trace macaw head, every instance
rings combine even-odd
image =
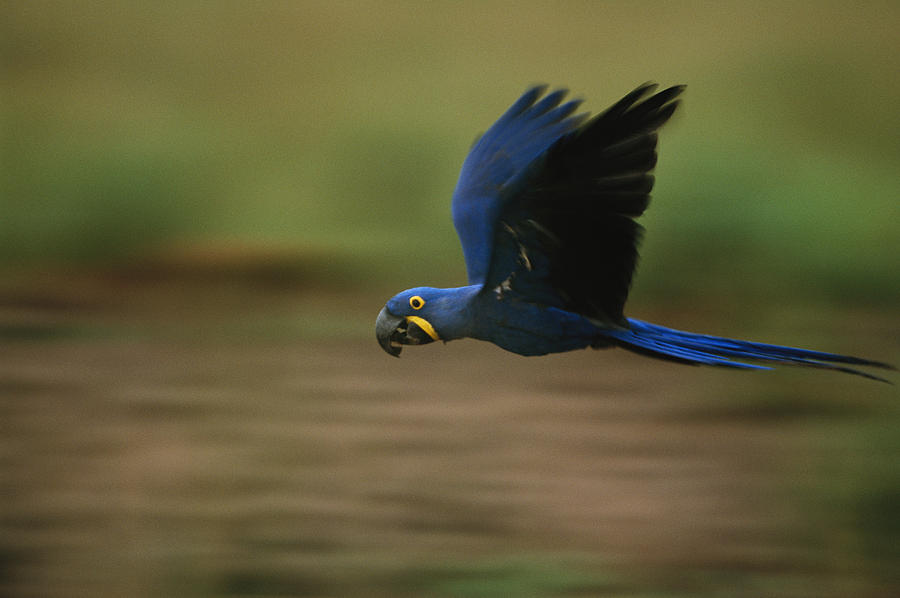
[[[400,293],[391,298],[378,315],[376,322],[376,337],[382,348],[392,356],[399,357],[403,345],[419,345],[442,339],[435,324],[440,322],[445,301],[445,290],[427,287],[417,287]]]

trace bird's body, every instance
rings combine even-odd
[[[420,316],[432,324],[439,339],[446,341],[469,338],[492,342],[504,349],[522,355],[533,356],[584,348],[598,340],[601,329],[583,316],[554,307],[535,303],[497,289],[487,293],[480,284],[450,289],[418,288],[407,291],[388,303],[387,309],[392,313],[401,312],[405,297],[424,297],[428,316]]]
[[[463,165],[452,203],[453,221],[461,241],[469,279],[466,286],[448,289],[419,287],[402,292],[389,300],[376,321],[376,337],[387,352],[398,357],[402,345],[470,338],[488,341],[516,354],[531,356],[579,349],[618,346],[655,357],[688,363],[759,369],[769,368],[731,359],[738,358],[834,369],[876,378],[845,364],[889,367],[882,363],[833,354],[683,332],[624,317],[623,310],[637,259],[637,247],[642,229],[634,220],[648,206],[654,179],[649,173],[656,164],[657,129],[674,114],[683,87],[673,87],[647,97],[654,86],[644,84],[598,116],[573,115],[580,101],[562,102],[565,89],[542,96],[545,87],[528,89],[473,146]]]

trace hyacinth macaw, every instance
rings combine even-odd
[[[848,365],[883,367],[887,364],[841,355],[684,332],[625,317],[623,310],[638,256],[637,246],[643,228],[634,221],[648,206],[654,179],[650,173],[656,163],[657,130],[674,114],[683,86],[674,86],[654,94],[655,84],[641,85],[600,115],[574,114],[581,100],[562,102],[568,90],[561,89],[545,95],[546,85],[529,88],[474,144],[464,162],[452,199],[452,219],[462,245],[469,284],[456,288],[413,287],[391,298],[376,318],[376,339],[391,356],[399,356],[402,346],[466,338],[489,341],[513,353],[530,356],[587,348],[620,347],[650,356],[685,363],[756,369],[772,368],[733,359],[818,367],[880,379]]]

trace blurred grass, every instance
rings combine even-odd
[[[900,20],[896,4],[765,3],[751,7],[733,3],[646,3],[641,10],[618,4],[567,3],[565,11],[534,3],[517,5],[511,20],[503,3],[433,5],[426,10],[409,3],[348,4],[320,3],[172,3],[150,8],[137,3],[6,2],[2,8],[2,131],[0,265],[7,269],[50,262],[119,263],[176,242],[220,239],[331,253],[359,261],[357,285],[382,285],[385,272],[402,269],[411,283],[452,284],[464,275],[448,214],[450,193],[469,142],[529,83],[540,80],[571,86],[597,112],[645,78],[689,84],[684,112],[663,134],[656,202],[644,221],[649,231],[636,292],[648,300],[722,290],[738,295],[761,287],[785,296],[893,305],[900,296],[897,268],[900,118],[893,105],[900,92],[895,26]]]

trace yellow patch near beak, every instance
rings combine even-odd
[[[406,320],[409,322],[415,323],[418,327],[425,331],[432,340],[436,341],[441,340],[432,325],[428,321],[421,317],[417,316],[406,316]]]

